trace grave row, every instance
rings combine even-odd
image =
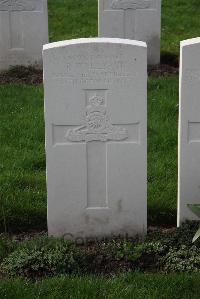
[[[47,176],[48,204],[48,227],[50,235],[61,236],[68,238],[92,238],[128,235],[130,238],[136,234],[145,234],[147,227],[147,48],[146,43],[127,39],[105,38],[93,38],[59,42],[45,45],[43,53],[44,61],[45,110],[46,130]],[[188,208],[186,204],[195,204],[200,202],[200,72],[200,38],[181,42],[180,93],[179,153],[178,225],[187,220],[197,220]]]
[[[45,99],[46,146],[47,168],[48,214],[48,227],[50,235],[70,237],[97,237],[128,234],[129,236],[146,233],[147,225],[147,64],[158,64],[160,57],[160,0],[99,0],[99,35],[103,38],[81,39],[54,43],[45,45],[43,52]],[[178,226],[187,219],[191,220],[196,219],[187,207],[188,203],[200,203],[200,157],[199,153],[200,141],[200,103],[199,98],[200,90],[200,38],[181,42],[179,148]],[[40,65],[42,61],[42,45],[48,42],[47,0],[0,0],[0,70],[17,64],[26,65]]]
[[[5,70],[12,66],[21,65],[28,66],[30,65],[42,67],[42,46],[48,42],[48,19],[47,0],[0,0],[0,70]],[[159,64],[160,60],[160,45],[161,11],[161,0],[99,0],[99,36],[102,37],[126,38],[136,40],[140,40],[146,42],[148,46],[148,64],[152,65]]]

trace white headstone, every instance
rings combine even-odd
[[[48,229],[50,235],[70,237],[98,237],[125,234],[132,236],[137,233],[142,234],[146,232],[147,220],[147,196],[146,192],[147,178],[147,163],[146,159],[147,143],[146,129],[147,125],[147,52],[146,43],[127,40],[93,38],[95,39],[81,39],[61,42],[45,45],[43,54],[44,64],[45,105],[46,135],[47,173],[48,205]]]
[[[0,70],[5,70],[12,66],[21,65],[27,66],[30,65],[42,66],[42,48],[44,44],[48,42],[48,23],[47,4],[47,0],[0,0]]]
[[[200,204],[200,38],[188,40],[181,42],[180,74],[180,105],[179,134],[179,178],[178,182],[179,186],[178,195],[178,225],[179,225],[186,220],[197,220],[193,213],[188,209],[187,204]]]
[[[160,63],[160,45],[161,23],[161,0],[99,0],[99,37],[107,37],[126,38],[135,40],[139,40],[143,41],[147,43],[148,51],[148,65],[155,65]]]

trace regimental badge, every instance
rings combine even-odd
[[[104,104],[104,101],[102,97],[95,95],[89,99],[89,104],[86,108],[85,116],[86,118],[86,125],[74,129],[70,129],[67,134],[67,139],[72,142],[78,142],[83,141],[87,142],[94,141],[103,141],[103,142],[111,140],[119,141],[124,140],[128,138],[128,131],[124,128],[117,126],[113,126],[111,123],[110,118],[107,112],[106,107]]]

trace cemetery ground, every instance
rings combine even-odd
[[[1,142],[0,153],[0,229],[1,233],[0,248],[1,275],[0,290],[1,298],[64,298],[131,298],[199,298],[199,274],[192,273],[200,270],[200,242],[193,245],[191,241],[197,224],[188,224],[176,230],[177,181],[178,78],[177,71],[180,40],[199,36],[199,18],[200,8],[197,0],[173,0],[163,0],[162,17],[162,67],[151,72],[148,81],[148,211],[149,235],[144,243],[139,240],[114,240],[84,245],[75,245],[63,240],[46,239],[46,171],[44,145],[44,129],[43,92],[41,72],[32,69],[16,68],[5,74],[0,74],[0,117],[1,123],[0,138]],[[97,1],[91,0],[59,0],[49,2],[50,41],[93,36],[97,36]],[[57,275],[58,277],[44,278]]]

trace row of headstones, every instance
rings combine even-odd
[[[48,23],[47,0],[0,0],[0,71],[16,65],[29,65],[42,66],[42,46],[48,42]],[[99,0],[99,37],[105,37],[126,38],[136,40],[140,40],[146,42],[148,46],[148,64],[152,65],[159,64],[160,60],[160,45],[161,11],[161,0]]]
[[[124,39],[97,38],[93,39],[80,39],[49,44],[44,46],[44,76],[45,98],[47,172],[48,206],[48,226],[50,235],[72,238],[99,237],[105,236],[145,234],[147,226],[147,48],[146,43]],[[178,225],[187,219],[195,219],[186,206],[190,203],[194,204],[200,202],[200,39],[195,39],[181,42],[180,97],[179,165]]]
[[[63,42],[46,46],[44,52],[46,113],[46,130],[48,185],[48,217],[50,233],[57,235],[71,233],[76,235],[96,236],[104,234],[145,232],[146,228],[146,89],[146,46],[143,42],[109,39],[90,40]],[[199,202],[199,171],[198,146],[200,142],[200,125],[198,113],[198,103],[200,72],[198,64],[199,58],[199,40],[182,43],[181,92],[179,154],[179,189],[178,222],[192,218],[186,204]],[[47,8],[46,0],[1,0],[0,5],[0,47],[1,51],[0,68],[5,68],[9,65],[22,64],[37,64],[41,58],[41,46],[48,41]],[[148,61],[151,62],[150,45],[158,45],[160,26],[154,26],[160,23],[160,1],[154,0],[138,1],[134,0],[99,0],[99,21],[100,35],[126,37],[146,40],[148,44]],[[156,29],[158,30],[152,39]]]

